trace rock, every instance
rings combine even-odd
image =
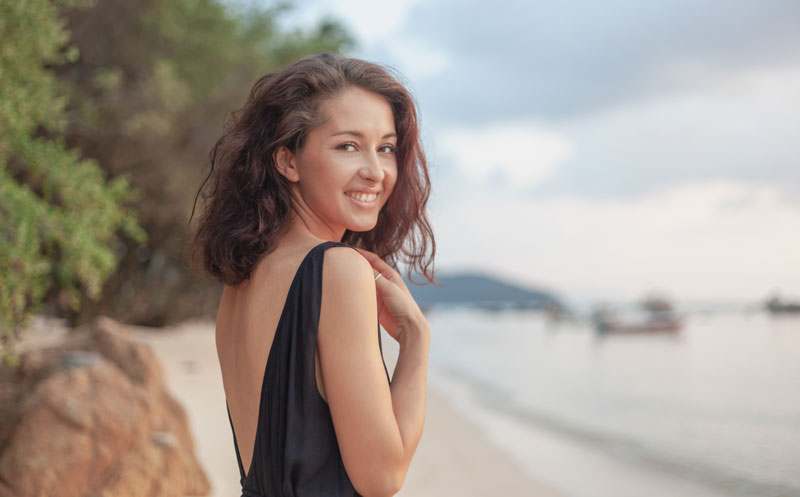
[[[24,351],[19,369],[13,373],[6,371],[0,377],[0,399],[3,403],[0,422],[0,497],[56,496],[63,497],[107,496],[112,497],[173,497],[209,495],[210,483],[194,452],[194,445],[185,410],[165,389],[161,367],[149,346],[134,340],[126,332],[123,326],[104,317],[98,321],[94,329],[79,337],[73,336],[58,345]]]
[[[162,387],[162,369],[149,345],[130,339],[126,333],[124,326],[106,317],[100,317],[96,322],[95,342],[98,349],[105,357],[119,367],[134,381],[146,387]]]

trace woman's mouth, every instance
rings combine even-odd
[[[356,205],[362,207],[371,207],[377,205],[378,201],[379,194],[373,193],[349,192],[345,192],[345,195]]]

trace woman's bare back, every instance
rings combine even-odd
[[[304,257],[320,241],[313,241],[305,246],[288,246],[277,247],[258,262],[250,279],[236,287],[225,285],[221,297],[216,320],[216,342],[224,389],[241,455],[244,468],[250,468],[257,426],[262,383],[265,368],[279,322],[293,280]],[[315,353],[316,386],[322,398],[326,399],[321,376],[318,354]]]

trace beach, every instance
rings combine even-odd
[[[430,370],[424,432],[399,496],[475,496],[479,495],[601,497],[673,496],[710,497],[798,495],[798,400],[795,394],[800,375],[795,359],[800,350],[795,320],[775,320],[761,314],[722,313],[695,317],[681,336],[595,337],[580,323],[554,328],[540,315],[521,313],[484,313],[470,309],[429,315],[432,332]],[[187,449],[195,454],[211,485],[211,496],[239,496],[239,475],[215,349],[213,322],[194,321],[167,328],[123,326],[135,339],[150,346],[163,370],[164,385],[184,408],[195,446]],[[67,329],[55,320],[37,319],[25,334],[20,350],[61,344]],[[395,369],[398,344],[381,330],[384,357],[390,373]]]
[[[483,496],[528,497],[554,497],[562,495],[547,485],[531,479],[510,455],[490,441],[476,424],[460,413],[455,405],[450,403],[435,384],[429,384],[425,425],[423,435],[399,497]],[[231,432],[225,408],[224,395],[215,347],[213,321],[190,321],[174,327],[153,329],[130,327],[134,336],[151,345],[163,366],[168,388],[187,410],[195,441],[197,454],[212,483],[212,497],[230,497],[239,495],[239,475]],[[397,359],[397,343],[381,330],[384,357],[391,376]]]

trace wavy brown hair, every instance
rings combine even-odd
[[[192,244],[192,261],[200,252],[204,269],[224,284],[235,285],[249,278],[254,267],[262,255],[271,251],[289,218],[293,205],[289,181],[274,168],[274,152],[283,145],[295,153],[302,148],[308,133],[325,119],[320,110],[320,103],[351,85],[382,95],[392,107],[397,135],[397,152],[398,175],[394,190],[380,212],[376,226],[371,231],[357,232],[345,231],[342,242],[374,252],[396,269],[399,253],[405,258],[409,280],[415,267],[431,282],[435,282],[431,267],[435,253],[435,239],[425,210],[430,193],[430,181],[426,157],[422,147],[415,103],[411,94],[389,68],[363,60],[330,53],[319,53],[301,59],[279,71],[266,74],[255,82],[243,107],[231,113],[223,133],[210,152],[211,171],[199,190],[204,206]],[[212,189],[207,193],[203,189],[210,178]],[[431,253],[422,263],[430,244]]]

